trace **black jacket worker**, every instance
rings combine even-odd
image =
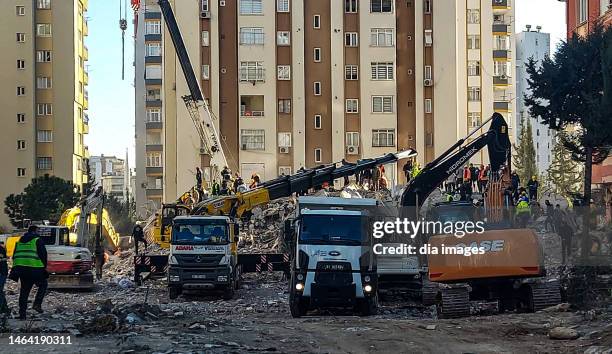
[[[42,303],[48,286],[47,281],[48,274],[46,270],[47,262],[47,252],[44,243],[40,238],[37,232],[38,228],[35,226],[30,226],[27,233],[23,235],[15,245],[13,257],[13,269],[17,274],[21,284],[19,299],[19,319],[26,319],[26,314],[28,299],[31,289],[35,284],[38,288],[32,308],[42,314]]]

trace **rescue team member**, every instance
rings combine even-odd
[[[519,222],[521,228],[526,228],[530,215],[531,210],[530,209],[529,200],[525,192],[523,192],[516,206],[516,216]]]
[[[4,288],[8,274],[8,269],[6,247],[5,249],[4,243],[0,243],[0,314],[10,314],[10,311],[8,307],[4,291]]]
[[[23,320],[26,319],[26,313],[29,295],[34,284],[38,288],[32,308],[37,312],[42,313],[42,304],[48,285],[47,281],[48,275],[46,270],[47,260],[47,252],[44,243],[39,237],[36,226],[30,226],[27,233],[25,233],[15,245],[13,257],[13,267],[12,271],[16,272],[16,276],[20,281],[21,284],[19,298],[19,319]]]
[[[139,252],[139,244],[140,242],[144,243],[144,251],[146,254],[148,244],[146,239],[144,235],[144,232],[141,225],[138,223],[134,226],[132,235],[135,249],[135,252],[138,256]]]

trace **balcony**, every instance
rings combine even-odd
[[[506,101],[495,101],[494,104],[494,111],[497,112],[509,112],[510,108],[510,102]]]
[[[84,74],[83,81],[85,85],[88,85],[89,81],[89,75],[87,71],[84,71]]]
[[[88,29],[88,25],[87,21],[83,21],[83,34],[84,36],[88,36],[89,31]]]
[[[88,90],[85,90],[83,96],[83,107],[86,111],[89,108],[88,103]]]
[[[145,63],[148,64],[161,64],[162,62],[162,56],[146,56],[145,59]]]
[[[89,119],[87,114],[86,113],[83,117],[83,134],[89,134]]]
[[[496,59],[503,59],[507,60],[511,59],[511,52],[510,50],[502,49],[494,49],[493,52],[493,58]]]
[[[508,76],[504,75],[500,76],[494,76],[493,78],[493,82],[495,86],[508,86],[510,83],[510,79]]]
[[[145,148],[146,152],[159,152],[163,151],[163,145],[160,143],[147,143]]]
[[[253,118],[264,117],[264,95],[245,95],[240,97],[241,104],[240,109],[240,117],[247,118]]]
[[[147,97],[145,105],[147,107],[152,107],[150,108],[157,107],[162,107],[162,103],[161,99],[156,99]]]
[[[240,67],[240,82],[249,82],[254,84],[257,82],[265,82],[265,69],[261,65],[255,66],[244,66],[244,65]]]
[[[163,193],[163,189],[159,188],[147,188],[146,191],[146,196],[149,197],[162,197]]]
[[[492,0],[492,5],[494,10],[506,10],[510,8],[511,4],[510,5],[510,0]]]
[[[162,38],[161,34],[145,34],[145,42],[148,41],[154,41],[159,42],[163,39]]]
[[[85,61],[89,60],[89,52],[87,46],[83,46],[83,58]]]
[[[149,176],[161,176],[163,173],[163,167],[159,166],[155,167],[156,166],[147,166],[146,169],[146,174]]]
[[[161,19],[161,12],[146,11],[144,14],[146,20],[147,19],[152,19],[150,20],[157,19]]]
[[[149,130],[161,130],[163,127],[163,123],[160,121],[147,121],[146,124],[146,129]]]
[[[500,23],[494,23],[492,26],[492,30],[493,34],[506,35],[510,33],[511,29],[511,28],[510,24]]]

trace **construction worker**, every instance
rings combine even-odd
[[[44,243],[39,237],[37,232],[38,228],[34,225],[28,228],[28,232],[23,235],[15,245],[13,257],[13,270],[21,283],[19,298],[19,319],[25,320],[29,295],[34,284],[38,288],[32,308],[39,313],[43,313],[42,304],[48,285],[47,281],[48,275],[46,270],[47,260],[47,252]]]
[[[216,196],[219,195],[220,191],[220,186],[217,180],[215,180],[213,181],[212,190],[212,195]]]
[[[199,191],[203,190],[202,189],[202,172],[200,168],[198,167],[196,167],[196,189]]]
[[[254,189],[258,187],[261,181],[260,182],[260,177],[257,173],[253,173],[251,177],[251,184],[249,185],[249,189]]]
[[[521,228],[526,228],[531,212],[530,207],[529,200],[525,192],[522,192],[516,206],[516,218]]]
[[[7,256],[6,249],[4,243],[0,243],[0,314],[10,314],[10,310],[9,310],[4,291],[4,287],[8,276],[8,271]]]
[[[144,243],[144,251],[146,254],[148,243],[145,237],[144,232],[139,222],[137,222],[133,229],[132,235],[134,244],[135,250],[136,255],[140,254],[139,253],[138,247],[140,242]]]
[[[537,200],[537,193],[539,185],[539,181],[538,183],[537,178],[534,174],[531,179],[528,183],[529,197],[532,200]]]

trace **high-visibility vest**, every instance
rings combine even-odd
[[[15,249],[13,255],[13,266],[21,266],[35,268],[44,268],[44,264],[38,255],[37,249],[37,245],[38,238],[36,237],[26,243],[18,242],[15,245]]]
[[[516,211],[517,214],[526,212],[530,212],[530,207],[528,202],[523,200],[524,201],[521,201],[517,204]]]

